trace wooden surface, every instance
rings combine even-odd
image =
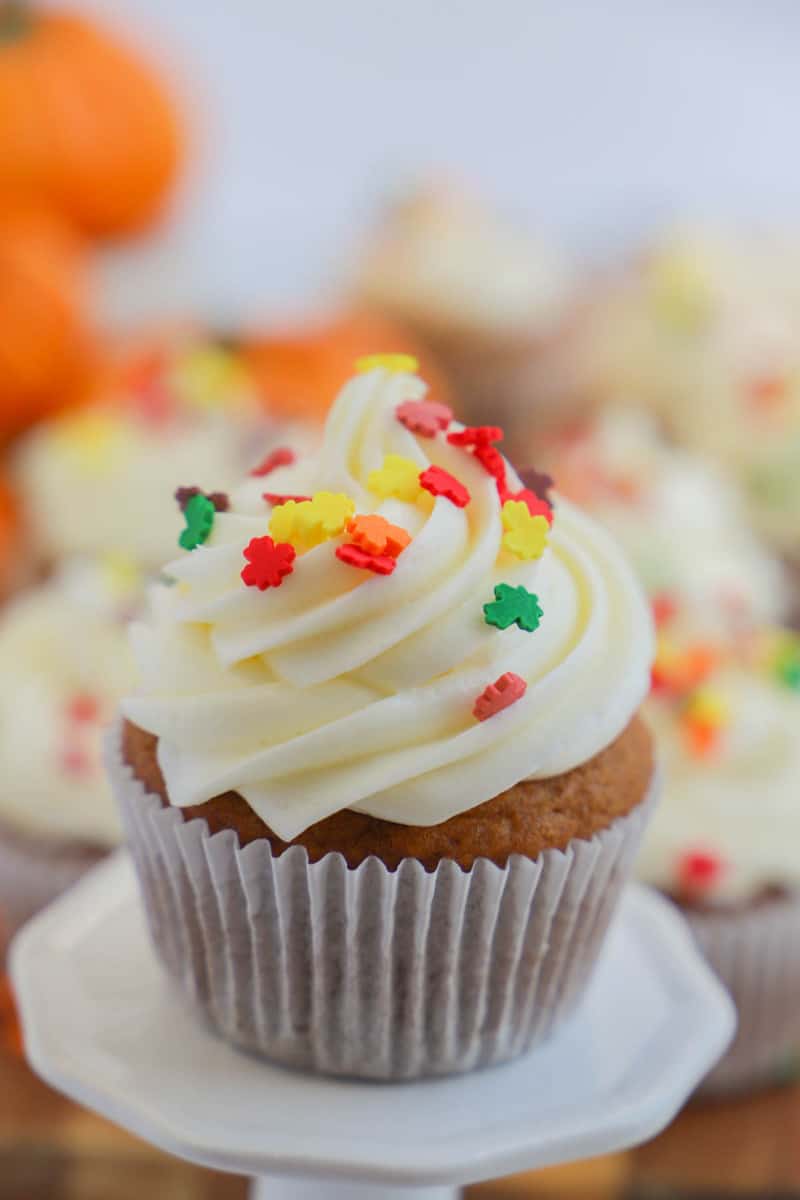
[[[679,1200],[684,1197],[800,1197],[800,1084],[737,1101],[689,1107],[667,1131],[649,1145],[632,1152],[505,1179],[467,1189],[466,1200]],[[151,1195],[156,1200],[246,1200],[245,1181],[198,1168],[164,1155],[50,1090],[30,1073],[21,1055],[8,992],[0,987],[0,1200],[140,1200]]]

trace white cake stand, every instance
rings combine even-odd
[[[697,954],[681,919],[668,903],[640,887],[629,888],[587,995],[575,1015],[548,1044],[510,1065],[457,1078],[387,1086],[294,1074],[238,1052],[198,1024],[160,970],[148,941],[130,859],[122,852],[98,868],[19,933],[11,951],[11,967],[30,1065],[50,1084],[168,1152],[203,1165],[255,1177],[253,1195],[264,1200],[400,1200],[453,1200],[458,1185],[623,1148],[647,1139],[664,1127],[731,1041],[735,1022],[732,1003]]]

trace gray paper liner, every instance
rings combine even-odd
[[[727,1053],[701,1085],[700,1095],[712,1095],[741,1091],[776,1081],[800,1049],[800,896],[788,894],[735,912],[717,912],[682,910],[707,961],[732,996],[738,1012],[737,1034]]]
[[[88,843],[74,842],[21,832],[0,822],[0,932],[9,938],[30,918],[65,891],[106,854],[106,850]]]
[[[265,838],[240,848],[233,830],[210,835],[204,820],[184,821],[180,812],[148,794],[121,758],[118,727],[107,736],[108,766],[140,882],[151,936],[158,956],[183,993],[224,1038],[286,1066],[328,1074],[394,1080],[456,1073],[513,1059],[543,1039],[571,1012],[587,983],[655,798],[655,783],[644,803],[590,840],[574,839],[564,851],[546,850],[535,862],[515,855],[504,870],[482,859],[468,873],[449,860],[427,873],[418,861],[406,858],[393,873],[373,856],[354,870],[335,852],[310,865],[305,849],[295,846],[276,858]]]

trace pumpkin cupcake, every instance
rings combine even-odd
[[[0,614],[0,664],[4,685],[0,708],[0,770],[4,782],[0,800],[0,920],[12,930],[59,893],[120,840],[117,814],[102,766],[102,734],[121,696],[132,687],[133,669],[125,629],[141,597],[142,579],[130,563],[118,557],[100,562],[74,561],[64,565],[43,584],[20,593]]]
[[[34,554],[46,567],[77,555],[125,554],[146,571],[156,569],[169,555],[183,523],[173,500],[175,478],[182,478],[199,488],[227,487],[283,439],[282,428],[264,412],[252,374],[234,347],[190,332],[181,332],[133,346],[114,359],[102,398],[37,428],[21,442],[14,458],[14,472]],[[294,443],[313,435],[293,430]]]
[[[627,550],[650,594],[657,626],[657,651],[645,713],[655,736],[664,769],[664,798],[646,836],[636,870],[640,878],[662,890],[680,905],[705,955],[736,1001],[740,1025],[734,1044],[703,1085],[705,1092],[746,1088],[772,1078],[800,1045],[800,874],[794,842],[800,772],[800,640],[772,625],[786,613],[789,594],[780,566],[749,529],[739,493],[711,465],[663,442],[643,413],[615,413],[563,440],[551,463],[565,489],[608,526]]]
[[[526,425],[541,429],[555,417],[560,419],[572,391],[568,346],[572,335],[575,278],[573,269],[555,249],[500,222],[468,195],[452,188],[434,187],[415,193],[393,207],[366,250],[357,286],[361,301],[370,308],[404,324],[440,364],[462,406],[465,419],[503,424],[513,449]]]
[[[171,586],[154,585],[150,616],[132,631],[141,689],[121,705],[125,720],[109,742],[109,765],[138,872],[156,950],[176,983],[223,1037],[286,1065],[333,1074],[392,1079],[452,1073],[511,1059],[548,1035],[576,1005],[589,977],[652,803],[653,763],[649,736],[636,714],[649,682],[652,636],[647,606],[622,556],[598,527],[545,489],[526,489],[497,448],[499,428],[459,426],[447,406],[431,401],[408,356],[380,355],[362,360],[330,411],[321,452],[272,476],[251,477],[220,505],[198,496],[185,510],[184,554],[164,569]]]

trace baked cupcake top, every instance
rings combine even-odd
[[[573,273],[563,258],[552,248],[499,223],[478,203],[457,190],[439,187],[420,191],[393,207],[369,250],[360,275],[360,292],[366,301],[389,313],[435,331],[475,331],[488,335],[548,335],[561,320],[573,293]]]
[[[800,638],[780,630],[763,631],[737,643],[711,644],[693,635],[679,613],[661,621],[652,694],[644,710],[656,736],[666,776],[664,797],[647,832],[637,867],[641,878],[688,901],[716,904],[750,900],[776,888],[800,887],[800,864],[795,837],[800,821],[798,782],[800,778]]]
[[[141,677],[140,695],[124,700],[123,711],[134,724],[159,737],[158,756],[171,801],[180,807],[203,802],[229,789],[239,792],[273,831],[286,840],[344,807],[405,824],[432,825],[483,802],[523,778],[555,775],[591,758],[622,732],[647,690],[653,638],[648,610],[627,564],[607,534],[565,502],[553,503],[546,476],[525,486],[495,447],[503,433],[493,428],[463,429],[445,406],[425,402],[426,387],[405,355],[362,360],[330,410],[321,451],[305,461],[268,460],[236,492],[215,500],[195,495],[186,505],[185,553],[164,570],[173,585],[153,588],[150,619],[133,627],[133,646]]]
[[[101,761],[102,729],[112,717],[121,696],[131,689],[135,673],[125,630],[142,596],[142,579],[129,560],[116,556],[100,561],[71,561],[45,583],[22,593],[4,609],[0,618],[0,670],[3,680],[0,719],[0,772],[4,781],[0,797],[0,821],[24,832],[112,846],[119,838],[118,820]]]
[[[599,296],[587,341],[588,373],[612,399],[653,405],[682,442],[718,457],[742,486],[757,528],[783,551],[800,553],[800,289],[797,285],[800,243],[787,238],[699,233],[673,234]]]
[[[94,556],[109,552],[126,554],[146,568],[156,568],[170,555],[182,523],[171,499],[176,475],[189,474],[199,486],[230,486],[263,451],[265,443],[278,437],[277,427],[261,410],[252,380],[238,355],[220,344],[191,337],[157,345],[116,373],[104,400],[39,426],[21,442],[15,465],[15,476],[35,552],[50,563],[76,555]]]
[[[559,480],[560,490],[607,526],[636,568],[648,593],[661,608],[678,605],[691,612],[695,632],[735,636],[765,623],[773,624],[785,620],[789,605],[788,585],[782,568],[750,527],[742,497],[730,480],[710,461],[667,443],[650,414],[628,410],[610,410],[550,440],[548,463]]]

